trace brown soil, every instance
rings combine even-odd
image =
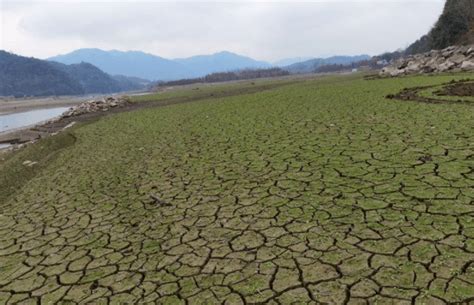
[[[474,95],[474,82],[467,82],[463,83],[458,83],[444,87],[444,88],[434,93],[437,95],[440,96],[457,96],[464,97],[469,96],[473,97]]]
[[[437,86],[428,86],[408,88],[403,89],[402,91],[396,94],[390,94],[385,97],[391,99],[396,99],[404,101],[414,101],[426,103],[439,104],[461,104],[474,105],[473,101],[464,100],[460,97],[474,96],[474,83],[470,80],[463,80],[456,82],[454,81],[445,85],[444,88],[434,93],[441,98],[433,98],[421,96],[420,97],[419,93],[424,90],[436,87]],[[458,100],[453,100],[443,99],[443,96],[457,96],[461,98]]]

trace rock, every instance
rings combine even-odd
[[[433,50],[427,53],[412,55],[405,58],[401,58],[393,62],[388,66],[381,70],[380,75],[394,77],[404,75],[426,73],[451,72],[462,71],[472,71],[474,63],[474,45],[468,46],[451,46],[442,50]]]
[[[442,64],[438,66],[438,71],[443,72],[449,71],[452,68],[456,66],[456,64],[448,60]]]
[[[466,58],[463,53],[460,53],[456,54],[450,57],[449,60],[450,61],[458,65],[465,61],[466,59]]]
[[[26,166],[31,167],[38,163],[39,162],[27,160],[22,163],[22,164]]]
[[[461,70],[466,71],[474,71],[474,61],[464,61],[461,65]]]
[[[442,56],[446,58],[451,56],[456,51],[457,47],[455,46],[451,46],[449,47],[448,47],[442,50]]]
[[[69,110],[62,114],[61,118],[65,118],[77,116],[89,113],[101,111],[104,112],[109,110],[110,108],[121,107],[131,102],[128,97],[123,96],[121,97],[108,97],[103,99],[97,100],[92,100],[84,102],[80,104],[69,109]]]
[[[395,69],[397,70],[393,70],[392,73],[391,71],[389,75],[393,77],[397,77],[398,76],[406,74],[404,73],[406,72],[402,69]]]
[[[399,71],[400,70],[401,70],[407,67],[408,66],[408,62],[404,61],[401,61],[397,67]]]
[[[424,65],[426,66],[423,66],[421,70],[420,69],[419,73],[431,73],[435,71],[434,67],[429,65]]]
[[[418,62],[410,62],[406,68],[405,71],[407,73],[415,73],[419,71],[420,71],[422,64]]]
[[[467,46],[463,46],[459,47],[459,48],[457,53],[461,54],[466,55],[468,50],[469,50],[469,47]]]
[[[394,77],[402,75],[406,72],[405,71],[404,69],[400,69],[392,67],[385,67],[382,71],[382,72],[384,75],[388,75]]]

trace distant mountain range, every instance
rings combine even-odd
[[[210,55],[201,55],[180,59],[174,59],[174,61],[186,67],[191,73],[195,73],[194,77],[198,77],[217,72],[226,72],[244,69],[259,69],[272,67],[269,63],[252,59],[252,58],[225,51],[224,51]]]
[[[125,91],[141,89],[146,85],[146,81],[123,76],[112,76],[102,71],[91,64],[82,62],[77,64],[67,65],[60,63],[31,58],[20,56],[0,50],[0,96],[14,96],[18,97],[29,96],[75,95],[98,93],[104,94]]]
[[[231,71],[248,68],[254,69],[259,68],[267,68],[271,66],[270,64],[262,61],[258,61],[251,58],[225,51],[209,55],[194,56],[189,58],[171,59],[167,59],[154,55],[138,51],[106,51],[98,49],[79,49],[70,53],[49,58],[48,60],[59,62],[65,64],[74,64],[82,62],[87,62],[96,66],[105,72],[113,75],[118,74],[142,78],[150,80],[171,80],[200,77],[214,72]]]
[[[279,67],[284,67],[297,63],[309,60],[315,58],[313,57],[295,57],[293,58],[287,58],[276,61],[272,63],[274,66]]]
[[[313,73],[319,68],[323,66],[332,65],[350,65],[354,63],[366,60],[368,60],[372,57],[368,55],[360,55],[356,56],[335,56],[327,58],[316,58],[292,64],[282,68],[292,73]]]
[[[251,58],[225,51],[209,55],[203,55],[177,59],[168,59],[138,51],[105,51],[98,49],[80,49],[67,54],[53,57],[46,60],[24,57],[9,53],[4,51],[0,51],[0,96],[36,96],[59,95],[74,95],[98,93],[111,93],[141,89],[148,85],[150,80],[163,81],[199,78],[218,72],[230,72],[248,69],[266,69],[276,66],[263,61],[258,61]],[[282,60],[277,63],[282,69],[291,73],[311,73],[316,71],[319,67],[327,65],[347,65],[371,58],[367,54],[358,56],[337,56],[324,59],[317,58],[295,63],[295,61],[307,58],[297,58]]]
[[[168,81],[172,80],[196,78],[217,72],[227,72],[246,69],[258,69],[274,67],[280,67],[292,73],[309,73],[314,72],[320,66],[333,64],[344,65],[349,65],[358,61],[369,59],[369,55],[353,56],[337,56],[325,59],[321,58],[294,58],[284,59],[271,64],[264,61],[259,61],[248,57],[225,51],[209,55],[200,55],[187,58],[168,59],[139,51],[106,51],[98,49],[79,49],[70,53],[49,58],[48,60],[59,62],[65,64],[76,64],[82,62],[87,62],[96,66],[105,72],[114,75],[119,74],[151,80]]]

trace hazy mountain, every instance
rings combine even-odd
[[[319,67],[329,65],[349,65],[356,62],[367,60],[371,58],[369,55],[359,55],[357,56],[337,56],[326,58],[317,58],[289,65],[283,68],[284,69],[292,73],[311,73],[316,71]]]
[[[67,64],[71,64],[83,62],[88,62],[113,75],[118,74],[142,78],[152,80],[173,80],[187,78],[200,77],[215,72],[237,70],[247,68],[263,68],[271,66],[268,63],[254,60],[248,57],[242,56],[228,52],[222,52],[210,55],[204,55],[172,60],[138,51],[105,51],[98,49],[80,49],[70,53],[49,58],[51,60]]]
[[[305,61],[307,61],[314,58],[315,57],[296,57],[294,58],[288,58],[282,59],[272,63],[275,66],[279,67],[283,67],[291,65],[297,63]]]
[[[474,0],[447,0],[443,12],[430,32],[424,36],[407,48],[406,53],[411,54],[421,53],[429,51],[433,49],[441,49],[453,45],[458,45],[474,43]]]
[[[151,80],[160,79],[171,79],[184,78],[189,73],[185,67],[178,63],[161,57],[137,51],[129,51],[125,52],[113,50],[111,51],[105,51],[98,49],[79,49],[70,53],[53,57],[48,59],[66,64],[71,64],[83,62],[87,62],[96,66],[105,72],[114,75],[123,75],[142,78]]]
[[[124,77],[113,77],[105,73],[98,68],[88,63],[83,63],[68,65],[56,62],[47,61],[15,55],[4,51],[0,51],[0,95],[5,96],[38,96],[61,95],[75,95],[95,93],[113,93],[122,91],[142,89],[144,85],[142,82]]]
[[[197,77],[216,72],[224,72],[245,69],[252,69],[267,68],[271,66],[269,63],[255,60],[251,58],[239,55],[231,52],[224,51],[210,55],[201,55],[180,59],[175,59],[174,61],[183,65],[193,74],[192,77]]]

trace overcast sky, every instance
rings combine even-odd
[[[35,1],[1,0],[1,49],[22,55],[43,58],[66,53],[79,48],[93,48],[125,50],[139,50],[169,58],[184,57],[227,50],[262,60],[273,61],[284,58],[299,57],[317,57],[335,55],[378,54],[385,51],[392,51],[406,46],[427,32],[437,19],[443,8],[444,0],[356,0],[294,1],[220,1],[216,2],[182,1],[167,2],[159,1]]]

